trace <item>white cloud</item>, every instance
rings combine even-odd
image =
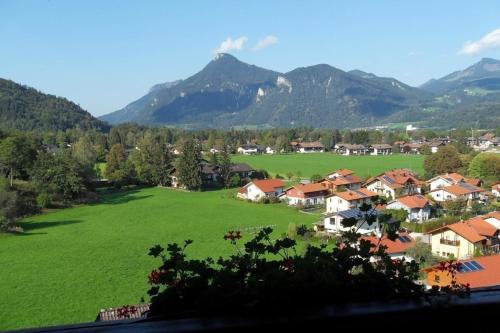
[[[462,48],[458,53],[463,54],[471,55],[479,53],[487,49],[497,48],[500,47],[500,28],[490,32],[477,41],[470,41],[466,42]]]
[[[258,41],[256,45],[251,49],[254,51],[258,51],[268,47],[274,44],[278,43],[278,38],[274,36],[270,35],[269,35]]]
[[[247,36],[242,36],[233,40],[231,37],[229,37],[221,43],[219,47],[215,50],[214,49],[214,53],[226,53],[232,50],[241,50],[243,49],[245,44],[248,40]]]

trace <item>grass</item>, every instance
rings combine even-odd
[[[159,243],[165,246],[168,242],[181,242],[188,238],[194,241],[188,253],[196,257],[227,255],[233,253],[233,247],[222,239],[225,232],[231,229],[263,226],[273,224],[278,233],[286,232],[289,223],[309,225],[317,220],[317,216],[299,213],[294,209],[281,205],[260,205],[237,200],[230,195],[235,190],[191,193],[161,188],[148,188],[105,195],[99,204],[71,208],[26,219],[21,223],[26,232],[22,235],[0,235],[0,330],[94,321],[99,309],[138,303],[141,297],[146,297],[148,273],[160,263],[147,256],[148,249],[153,245]]]
[[[386,170],[398,168],[409,168],[421,175],[424,175],[423,164],[424,155],[398,155],[400,154],[381,156],[343,156],[330,153],[312,153],[310,154],[250,155],[233,155],[231,159],[235,162],[246,163],[257,169],[264,169],[273,175],[278,174],[284,176],[288,172],[292,172],[295,176],[300,169],[303,177],[309,177],[315,174],[319,174],[323,176],[330,172],[340,168],[345,168],[350,169],[360,176],[364,177],[376,175]]]

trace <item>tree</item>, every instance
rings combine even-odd
[[[70,152],[64,150],[54,155],[49,154],[44,152],[39,155],[31,170],[31,178],[39,193],[45,193],[61,197],[64,202],[68,202],[77,197],[86,190],[85,185],[85,177],[86,175],[84,167],[80,164],[72,157]]]
[[[15,221],[17,214],[17,192],[11,191],[8,185],[1,180],[0,181],[0,232],[4,231],[8,231],[9,229]]]
[[[135,167],[139,180],[145,183],[163,186],[167,185],[171,182],[170,175],[172,168],[173,158],[168,146],[159,136],[148,134],[141,139],[138,144],[138,149],[134,151],[131,157],[131,160]]]
[[[285,174],[287,178],[289,181],[293,178],[294,174],[293,172],[289,171],[287,172],[285,173],[287,174]]]
[[[0,141],[0,171],[10,177],[10,186],[13,187],[13,180],[16,175],[24,179],[27,178],[28,169],[33,165],[37,152],[34,142],[30,137],[22,135],[17,135],[8,137]]]
[[[74,143],[72,147],[73,155],[77,160],[79,162],[83,165],[87,165],[93,167],[96,162],[96,155],[97,157],[96,151],[90,139],[87,135],[83,135],[85,136],[80,137],[76,143]]]
[[[431,147],[427,144],[423,144],[420,148],[420,153],[423,155],[432,155]]]
[[[404,222],[407,220],[408,216],[408,212],[404,209],[385,209],[384,212],[385,214],[389,214],[395,219],[400,222]]]
[[[458,217],[463,215],[465,213],[467,206],[466,200],[458,199],[454,200],[448,200],[443,202],[443,204],[442,204],[448,215],[454,216]]]
[[[473,158],[469,165],[468,172],[470,177],[485,179],[493,181],[500,179],[500,155],[493,153],[481,153]]]
[[[320,181],[324,178],[319,174],[314,174],[313,176],[312,174],[310,181],[311,179],[311,182],[315,183]]]
[[[123,145],[119,144],[114,144],[111,148],[110,152],[107,158],[107,162],[105,172],[105,177],[117,187],[121,187],[123,185],[131,183],[135,177],[135,170],[132,163],[127,160],[127,156]]]
[[[455,147],[449,145],[440,149],[434,154],[426,156],[424,163],[424,168],[427,176],[433,176],[450,172],[457,172],[462,166],[462,162],[458,153]]]
[[[420,268],[424,268],[436,265],[440,260],[433,254],[430,246],[422,241],[419,237],[417,239],[414,247],[409,248],[406,253],[406,255],[412,258],[419,264]]]
[[[235,186],[234,182],[239,182],[235,185],[238,186],[240,181],[239,177],[239,175],[237,180],[232,180],[231,177],[231,169],[232,165],[230,155],[229,153],[227,144],[224,142],[220,155],[220,173],[224,187],[229,188],[227,187],[234,186]]]
[[[201,163],[202,159],[201,154],[201,150],[199,144],[193,138],[189,138],[183,142],[182,149],[182,153],[179,158],[178,165],[177,164],[179,179],[180,183],[184,185],[187,189],[192,190],[200,190],[202,186],[202,182]]]

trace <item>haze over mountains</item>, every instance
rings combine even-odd
[[[279,127],[306,126],[339,128],[369,126],[391,122],[421,122],[426,125],[449,127],[471,122],[492,124],[499,122],[500,112],[495,103],[500,103],[500,61],[486,58],[464,70],[455,72],[440,79],[430,81],[418,88],[409,86],[393,78],[378,77],[374,74],[356,70],[347,72],[325,64],[298,68],[284,74],[243,63],[230,54],[218,54],[208,65],[196,74],[186,79],[154,86],[149,93],[119,110],[100,118],[111,123],[136,122],[141,124],[182,126],[187,128],[247,126],[256,127]]]
[[[286,73],[280,73],[244,63],[229,54],[219,54],[199,72],[186,79],[154,85],[145,96],[131,103],[122,109],[96,119],[77,105],[63,98],[45,94],[34,89],[0,78],[0,128],[26,130],[38,129],[55,130],[79,127],[83,129],[94,128],[104,130],[108,128],[104,121],[114,124],[133,122],[149,125],[168,126],[178,126],[188,128],[211,128],[248,127],[261,128],[309,126],[323,128],[357,128],[377,125],[411,122],[420,126],[449,128],[454,127],[470,127],[491,128],[500,126],[500,61],[486,58],[467,68],[428,82],[419,87],[411,87],[396,79],[377,76],[360,70],[344,71],[326,64],[298,68]]]

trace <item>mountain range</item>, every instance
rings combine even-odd
[[[219,54],[200,71],[187,79],[155,85],[146,95],[121,109],[100,118],[112,124],[133,122],[150,125],[167,125],[191,128],[218,127],[255,127],[259,128],[305,126],[338,128],[349,127],[363,127],[389,123],[413,122],[442,127],[459,126],[472,122],[490,125],[500,123],[500,110],[500,61],[487,58],[462,71],[458,71],[439,79],[430,81],[419,87],[412,87],[394,78],[381,77],[359,70],[346,71],[324,64],[298,68],[286,73],[282,73],[247,64],[228,54]]]
[[[228,54],[219,54],[200,71],[187,79],[153,85],[147,94],[122,109],[103,116],[97,119],[74,103],[64,98],[45,94],[33,88],[21,85],[9,80],[0,79],[0,129],[35,130],[64,130],[72,128],[107,130],[109,125],[130,122],[159,126],[177,126],[187,128],[263,128],[308,126],[322,128],[356,128],[390,124],[397,127],[409,122],[422,127],[464,127],[491,128],[500,126],[500,61],[486,58],[463,70],[454,72],[441,78],[431,80],[419,87],[412,87],[394,78],[381,77],[361,70],[346,71],[324,64],[298,68],[286,73],[282,73],[247,64]]]

